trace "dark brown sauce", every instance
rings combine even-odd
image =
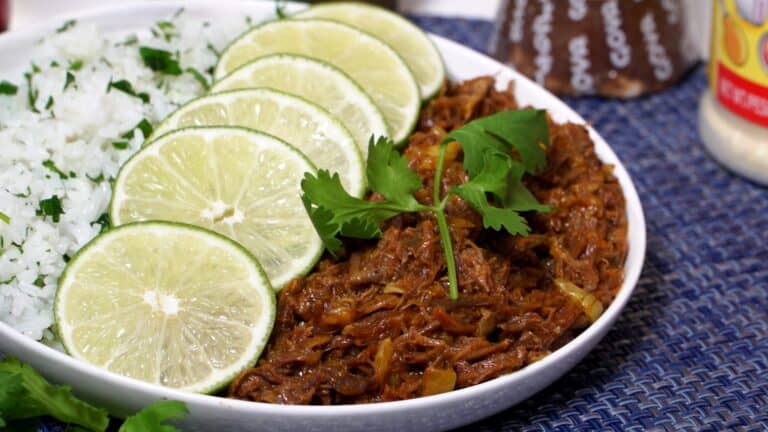
[[[309,276],[292,281],[279,293],[277,319],[270,341],[257,366],[243,371],[230,386],[229,397],[279,404],[351,404],[408,399],[474,385],[524,367],[565,344],[590,324],[580,304],[558,290],[553,280],[567,280],[593,295],[607,308],[622,281],[627,247],[627,227],[624,198],[610,166],[599,162],[586,129],[578,124],[552,125],[547,171],[524,181],[541,202],[555,207],[553,212],[526,215],[533,232],[523,238],[483,229],[480,216],[462,200],[454,196],[447,207],[459,276],[459,300],[449,300],[445,264],[436,222],[430,213],[403,215],[386,222],[380,240],[348,243],[341,259],[324,258]],[[512,90],[495,91],[493,78],[484,77],[457,84],[450,84],[423,109],[419,125],[404,152],[414,170],[424,179],[424,188],[415,194],[418,200],[429,204],[438,144],[445,134],[473,119],[517,107]],[[466,181],[459,146],[449,147],[443,189]]]

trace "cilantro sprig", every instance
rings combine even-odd
[[[14,358],[0,359],[0,430],[16,430],[17,426],[24,425],[27,420],[50,416],[68,425],[67,430],[73,430],[103,432],[108,428],[110,421],[108,411],[93,406],[76,398],[68,386],[57,386],[50,383],[30,366],[23,364]],[[188,412],[185,403],[174,401],[159,401],[128,418],[117,432],[175,432],[176,428],[165,423],[169,420],[177,419],[185,416]]]
[[[367,239],[376,238],[381,235],[380,223],[401,213],[418,212],[432,212],[436,217],[445,257],[449,283],[449,295],[454,300],[458,298],[458,284],[453,246],[445,210],[451,196],[456,195],[468,202],[482,217],[484,227],[517,235],[526,235],[531,231],[521,212],[532,211],[546,212],[550,208],[539,203],[523,183],[523,175],[539,173],[546,165],[545,149],[549,142],[549,130],[545,111],[527,109],[499,113],[473,121],[447,135],[440,144],[435,175],[432,205],[421,204],[412,195],[423,186],[420,177],[408,167],[408,160],[396,150],[393,142],[388,137],[370,141],[366,173],[370,188],[385,198],[380,201],[368,201],[351,196],[343,188],[338,174],[322,170],[315,175],[307,173],[302,182],[302,199],[309,215],[327,250],[334,255],[343,246],[339,237]],[[459,142],[464,153],[463,166],[469,178],[464,184],[453,187],[442,195],[441,180],[448,143]]]

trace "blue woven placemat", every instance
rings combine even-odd
[[[697,131],[697,102],[707,83],[701,67],[669,91],[632,101],[621,101],[592,98],[568,99],[568,103],[593,124],[621,158],[632,176],[642,200],[648,224],[648,250],[644,269],[636,292],[613,329],[590,355],[567,375],[531,399],[503,413],[466,428],[473,431],[660,430],[768,430],[768,188],[758,186],[724,170],[705,151]],[[430,18],[414,18],[423,28],[483,51],[493,27],[485,21]]]

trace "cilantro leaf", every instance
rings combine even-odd
[[[108,93],[111,89],[115,89],[134,97],[141,99],[145,103],[149,103],[150,97],[147,93],[143,92],[140,93],[135,91],[132,85],[129,81],[125,80],[111,81],[108,84],[107,91]]]
[[[337,237],[340,230],[339,224],[334,221],[334,216],[333,211],[316,205],[313,206],[308,196],[303,193],[302,200],[306,210],[317,232],[326,248],[333,254],[342,248],[342,243]]]
[[[452,132],[444,138],[443,143],[457,141],[461,144],[464,155],[464,167],[470,176],[477,175],[484,162],[484,155],[489,152],[499,152],[507,155],[511,149],[516,149],[527,172],[532,174],[541,171],[546,165],[546,157],[541,145],[549,145],[549,130],[545,110],[524,109],[513,111],[505,111],[473,121],[463,127]]]
[[[40,200],[38,204],[39,206],[36,212],[36,216],[51,216],[53,221],[57,223],[60,219],[60,215],[64,213],[61,203],[57,195],[54,195],[49,198]]]
[[[67,70],[66,74],[65,83],[62,91],[66,91],[67,88],[71,85],[75,83],[75,77],[73,73]]]
[[[18,88],[19,87],[8,81],[2,80],[4,81],[0,81],[0,95],[15,95],[17,92]]]
[[[63,25],[56,29],[56,33],[62,33],[70,29],[76,25],[78,21],[74,20],[68,20],[63,23]]]
[[[79,60],[70,61],[68,69],[71,71],[76,71],[74,72],[81,70],[83,65],[83,60],[77,59]]]
[[[132,416],[127,418],[121,427],[118,432],[174,432],[178,430],[174,426],[163,424],[168,421],[181,418],[188,414],[188,410],[186,406],[183,402],[173,401],[158,401]]]
[[[378,224],[400,213],[414,210],[396,203],[386,201],[376,202],[366,201],[349,195],[343,187],[339,176],[336,172],[332,175],[326,170],[321,170],[315,175],[306,172],[301,184],[303,193],[302,198],[315,227],[329,251],[334,252],[338,250],[341,244],[336,241],[325,241],[338,235],[366,239],[377,237],[381,234]]]
[[[422,180],[416,173],[409,168],[407,159],[395,150],[393,141],[388,138],[380,137],[375,143],[372,136],[369,143],[368,161],[366,171],[368,182],[371,189],[383,195],[386,199],[414,211],[419,205],[412,194],[422,187]]]
[[[32,72],[25,72],[24,77],[27,84],[27,99],[31,112],[40,113],[36,106],[36,103],[39,96],[39,91],[33,85],[33,76],[37,68],[33,63],[33,68]]]
[[[69,176],[58,168],[52,160],[47,160],[43,162],[42,161],[42,165],[49,170],[57,174],[61,179],[65,179],[69,178]]]
[[[100,229],[99,233],[103,233],[109,229],[111,225],[110,218],[108,213],[103,213],[98,219],[92,222],[91,223],[92,226],[96,224],[100,225]]]
[[[151,135],[153,131],[153,127],[151,123],[144,117],[139,123],[128,131],[122,134],[120,137],[128,140],[133,139],[135,134],[135,130],[138,129],[142,132],[143,138],[146,139]],[[113,146],[118,149],[122,149],[127,148],[128,144],[127,142],[113,142]]]
[[[144,46],[139,48],[139,53],[145,65],[156,72],[177,76],[182,74],[182,70],[177,59],[174,58],[171,52]]]
[[[63,422],[82,426],[93,431],[104,431],[108,427],[109,419],[106,410],[96,408],[75,398],[67,386],[56,386],[51,384],[29,366],[21,364],[17,359],[11,358],[0,360],[0,416],[6,425],[9,421],[40,417],[44,415],[49,415]]]

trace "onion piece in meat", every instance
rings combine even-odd
[[[590,322],[594,322],[599,318],[603,311],[603,305],[597,298],[571,282],[561,279],[555,279],[555,283],[559,289],[573,300],[579,303]]]

